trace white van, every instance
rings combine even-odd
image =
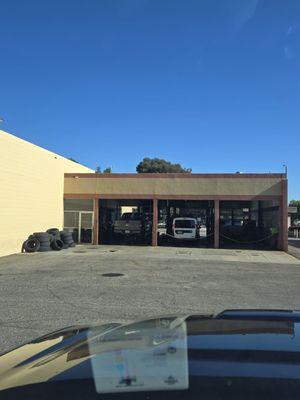
[[[197,220],[194,218],[182,217],[178,218],[174,218],[172,227],[174,239],[196,239],[197,236],[198,238],[198,227]]]

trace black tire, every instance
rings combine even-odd
[[[50,241],[48,242],[40,242],[40,247],[46,248],[50,248]]]
[[[36,232],[38,233],[34,233],[33,236],[38,239],[40,243],[45,243],[50,242],[50,235],[48,233],[42,232]]]
[[[51,250],[50,249],[50,242],[46,242],[48,243],[41,243],[40,248],[45,249]]]
[[[61,235],[61,239],[64,241],[74,241],[72,236],[65,236]]]
[[[59,234],[63,237],[73,237],[73,234],[70,232],[62,232]]]
[[[50,235],[46,232],[34,232],[33,235],[36,236],[43,237],[47,237]]]
[[[47,235],[43,236],[45,235],[34,235],[34,236],[39,238],[41,241],[45,241],[50,240],[48,239],[52,236],[47,233]]]
[[[69,247],[75,247],[76,245],[76,243],[74,242],[70,244],[69,243]]]
[[[69,236],[63,235],[61,235],[61,239],[64,243],[68,244],[74,242],[72,235],[67,235]]]
[[[59,251],[63,249],[64,244],[61,240],[57,239],[58,240],[53,240],[51,243],[51,248],[54,250]]]
[[[50,248],[50,241],[46,243],[40,243],[40,247],[49,248]]]
[[[40,252],[44,252],[49,251],[52,249],[49,247],[40,247],[38,251]]]
[[[56,235],[55,236],[59,234],[59,229],[55,228],[51,228],[46,231],[46,232],[52,235]]]
[[[72,232],[62,230],[62,231],[59,232],[60,235],[70,235],[71,234],[72,236]]]
[[[48,243],[41,243],[40,247],[44,249],[50,249],[50,242],[46,242]]]
[[[37,237],[36,236],[37,241],[38,239],[40,243],[46,245],[49,243],[50,243],[51,238],[49,237],[47,240],[41,239]]]
[[[63,244],[63,249],[65,249],[69,248],[69,245],[64,243]]]
[[[75,241],[71,238],[66,238],[68,239],[61,239],[66,243],[71,243]]]
[[[24,249],[25,252],[32,253],[38,251],[39,251],[40,245],[39,241],[35,238],[31,238],[33,239],[28,239],[23,243],[22,248],[22,253]]]
[[[53,235],[55,234],[49,234],[51,235],[50,239],[50,243],[51,242],[55,240],[61,240],[61,236],[58,234]]]

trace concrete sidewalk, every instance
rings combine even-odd
[[[137,259],[148,257],[158,261],[166,258],[170,260],[174,258],[177,261],[181,259],[188,261],[208,261],[219,262],[250,263],[279,264],[300,264],[298,259],[285,252],[275,251],[247,250],[200,248],[178,247],[166,247],[136,246],[108,245],[90,246],[92,245],[78,245],[74,248],[70,248],[61,252],[48,252],[43,256],[49,260],[67,258],[69,262],[77,255],[87,256],[88,257],[92,254],[118,253],[124,256],[130,256]],[[23,253],[22,257],[40,258],[41,253]]]

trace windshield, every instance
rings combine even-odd
[[[140,218],[140,216],[138,214],[134,213],[124,213],[122,216],[122,220],[139,220]]]
[[[175,228],[195,228],[196,225],[194,220],[186,219],[184,220],[175,220]]]

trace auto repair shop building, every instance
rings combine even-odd
[[[201,233],[191,245],[200,247],[229,248],[253,248],[287,250],[287,176],[283,174],[181,174],[125,174],[65,173],[64,184],[64,192],[65,228],[73,230],[78,242],[89,242],[95,244],[148,244],[153,246],[162,245],[181,245],[180,241],[174,239],[172,221],[178,217],[191,217],[196,219]],[[142,225],[151,227],[150,234],[135,239],[114,235],[114,222],[121,219],[125,209],[140,217]]]
[[[96,174],[89,168],[0,130],[0,256],[20,252],[24,241],[31,233],[55,228],[71,230],[77,243],[104,244],[146,244],[154,246],[187,246],[225,248],[254,248],[287,250],[287,176],[283,174]],[[190,242],[174,239],[174,222],[177,218],[193,219],[196,223],[198,236]],[[140,234],[132,236],[116,234],[116,222],[123,219],[127,215],[132,215],[135,220],[140,221]]]

